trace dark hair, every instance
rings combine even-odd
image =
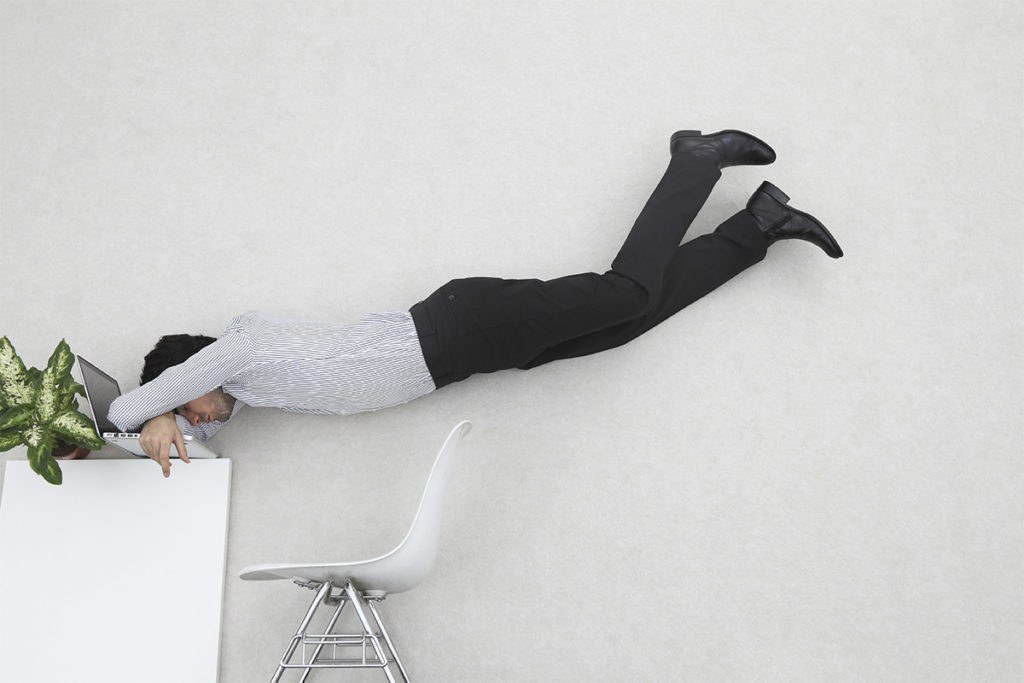
[[[215,338],[203,335],[176,334],[163,336],[145,357],[144,364],[140,379],[140,384],[144,384],[156,378],[167,368],[180,364],[203,348],[216,341]]]

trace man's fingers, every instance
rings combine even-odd
[[[159,461],[165,478],[169,477],[171,464],[170,463],[170,444],[168,444],[166,449],[161,449],[162,451]]]
[[[187,450],[185,447],[182,435],[178,432],[175,437],[173,442],[177,450],[180,459],[187,464],[190,462],[187,454]]]
[[[159,464],[165,477],[169,477],[171,464],[170,459],[171,448],[172,444],[177,448],[177,452],[184,462],[188,462],[187,452],[185,450],[183,438],[175,422],[174,415],[170,412],[147,420],[143,426],[140,438],[140,444],[144,452],[152,459]]]

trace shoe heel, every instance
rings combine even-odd
[[[692,137],[699,136],[702,134],[700,130],[681,130],[674,133],[671,137],[671,141],[684,137]]]
[[[701,137],[701,131],[697,130],[681,130],[672,134],[670,138],[670,153],[674,154],[677,141],[683,138],[696,137]]]
[[[788,204],[790,198],[780,189],[768,181],[764,181],[758,189],[758,191],[767,194],[780,203],[784,205]]]

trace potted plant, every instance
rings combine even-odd
[[[19,445],[26,445],[30,467],[51,484],[59,485],[62,480],[61,470],[51,451],[63,443],[79,445],[91,449],[101,449],[105,442],[97,435],[92,420],[77,410],[77,395],[84,395],[84,388],[73,380],[70,372],[74,357],[68,344],[63,340],[58,344],[44,369],[27,368],[6,336],[0,339],[0,453]]]

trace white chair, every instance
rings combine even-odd
[[[286,669],[304,669],[300,682],[305,680],[313,669],[332,668],[381,668],[392,683],[397,679],[391,665],[395,664],[403,681],[409,679],[375,605],[388,594],[410,590],[425,578],[433,564],[440,532],[441,510],[446,487],[450,479],[458,444],[471,428],[471,422],[463,421],[453,428],[436,458],[411,527],[399,545],[385,555],[366,561],[324,564],[267,564],[248,566],[239,573],[244,580],[266,580],[289,579],[301,586],[318,592],[291,640],[271,681],[278,682]],[[344,607],[350,602],[362,627],[359,633],[331,633]],[[317,609],[324,604],[337,605],[323,634],[309,634],[307,630]],[[359,657],[338,658],[338,649],[353,649],[359,648]],[[332,658],[320,659],[324,645],[332,647]],[[300,662],[291,661],[299,644],[301,648]],[[372,616],[376,626],[371,626],[367,612]],[[340,592],[331,593],[336,586]]]

